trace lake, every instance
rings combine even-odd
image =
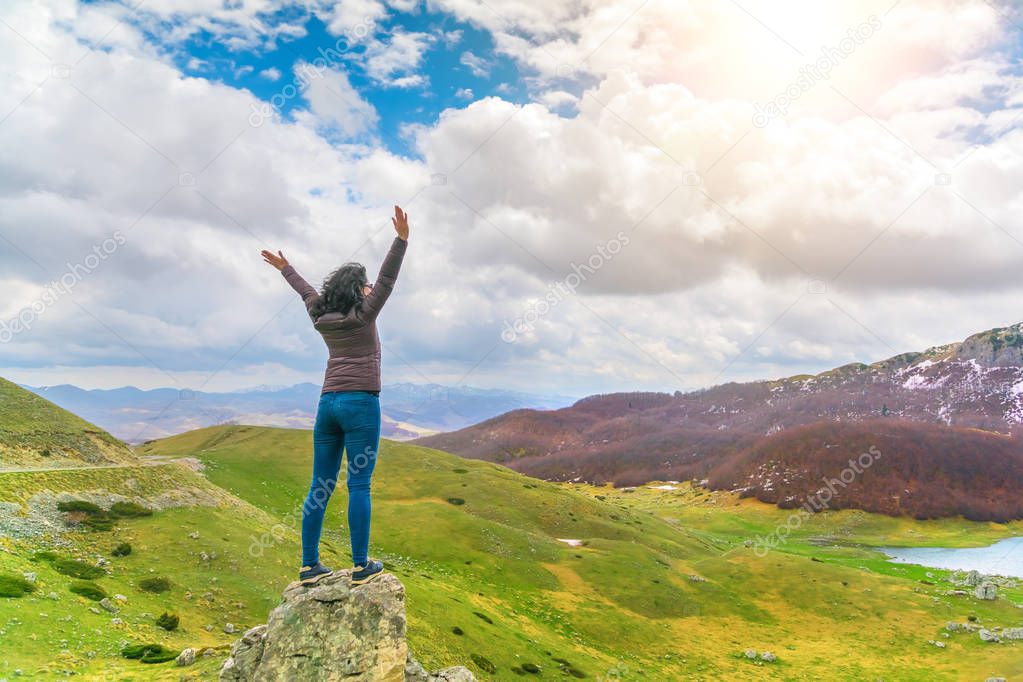
[[[930,567],[957,570],[976,570],[984,574],[995,574],[1023,578],[1023,536],[1004,539],[988,547],[970,548],[947,548],[935,547],[913,548],[878,548],[883,552],[895,563],[909,563]]]

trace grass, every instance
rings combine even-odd
[[[137,460],[125,445],[103,430],[46,400],[4,379],[0,379],[0,467],[49,466],[82,466],[94,464],[129,463]]]
[[[789,513],[756,502],[689,489],[677,498],[538,481],[490,463],[460,459],[433,450],[385,441],[374,478],[372,555],[380,556],[407,586],[410,645],[428,668],[463,663],[484,679],[517,679],[525,662],[569,676],[568,667],[584,675],[637,679],[716,678],[738,668],[771,680],[813,675],[837,680],[888,677],[896,664],[903,679],[957,679],[964,675],[1021,674],[1023,645],[992,647],[958,634],[944,651],[926,642],[940,637],[945,622],[976,613],[983,623],[1009,625],[1020,619],[1010,600],[1023,602],[1023,595],[1010,591],[1007,599],[985,603],[943,596],[947,586],[920,584],[928,570],[890,564],[866,544],[980,544],[1023,531],[1020,525],[973,524],[960,520],[921,522],[849,512],[822,515],[806,523],[786,544],[762,559],[744,541],[772,531]],[[293,519],[308,487],[311,436],[307,431],[220,426],[150,444],[147,454],[199,456],[211,481],[284,520]],[[348,557],[343,484],[328,507],[328,557],[343,564]],[[748,664],[742,654],[748,647],[777,654],[778,663]],[[492,675],[472,660],[474,653],[496,666]],[[556,538],[582,539],[582,547],[571,547]]]
[[[171,583],[167,578],[161,577],[151,577],[139,581],[138,586],[139,589],[144,591],[156,594],[167,592],[171,589]]]
[[[100,601],[107,597],[106,591],[99,585],[94,582],[83,580],[79,580],[71,583],[68,589],[73,593],[81,596],[93,601]]]
[[[8,574],[0,574],[0,597],[9,598],[17,598],[22,597],[36,590],[36,585],[21,576]]]
[[[91,565],[87,563],[73,559],[57,559],[53,562],[53,566],[58,572],[68,576],[84,579],[92,579],[105,575],[105,571],[100,567]]]
[[[126,646],[122,651],[122,656],[127,659],[134,659],[142,662],[151,664],[164,662],[176,659],[180,652],[166,647],[160,644],[152,643],[148,644],[139,644]]]
[[[495,464],[461,459],[438,451],[384,441],[375,473],[371,556],[379,557],[406,585],[409,641],[414,654],[429,670],[462,663],[484,680],[546,678],[647,680],[736,678],[860,680],[864,679],[947,680],[1023,676],[1023,643],[984,644],[974,635],[941,636],[945,622],[975,616],[984,625],[1019,625],[1023,594],[1009,589],[994,603],[944,595],[942,572],[888,563],[870,544],[985,544],[1023,529],[960,521],[919,522],[846,512],[815,516],[764,557],[743,541],[770,533],[789,513],[753,501],[682,487],[676,491],[622,490],[532,480]],[[0,600],[0,676],[11,677],[17,667],[47,679],[69,669],[83,679],[177,679],[184,673],[213,679],[236,635],[223,632],[228,621],[240,632],[263,621],[299,568],[299,516],[310,473],[311,437],[307,431],[218,426],[147,444],[142,454],[199,457],[208,480],[178,465],[0,476],[0,501],[24,502],[36,491],[107,491],[144,498],[153,515],[120,520],[109,534],[75,530],[64,537],[71,545],[38,561],[39,540],[0,540],[0,573],[14,575],[36,570],[39,590],[16,600]],[[70,578],[54,570],[55,557],[91,562],[120,543],[131,544],[131,554],[112,560],[97,582],[117,606],[118,614],[90,612],[89,602],[67,594]],[[322,552],[324,563],[337,567],[351,564],[344,515],[348,496],[342,481],[328,507]],[[218,651],[184,671],[169,661],[145,666],[122,655],[125,641],[160,644],[175,653],[188,646]],[[152,502],[178,488],[200,491],[201,506],[162,507]],[[145,580],[171,576],[168,591],[152,593],[137,589]],[[156,625],[156,613],[177,614],[178,628],[167,632]],[[748,661],[743,651],[774,652],[776,663]],[[945,650],[927,643],[931,639],[947,642]],[[557,538],[582,540],[573,547]]]
[[[165,630],[170,631],[176,630],[180,622],[179,615],[165,612],[157,618],[156,623],[157,626]]]

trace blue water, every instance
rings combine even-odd
[[[880,548],[894,563],[909,563],[930,567],[957,570],[976,570],[984,574],[993,574],[1023,578],[1023,536],[1005,539],[987,547],[971,548]]]

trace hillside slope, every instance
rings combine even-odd
[[[814,549],[819,539],[794,541],[763,559],[748,542],[784,523],[786,513],[730,494],[698,491],[686,498],[687,522],[680,525],[678,510],[661,517],[571,486],[535,480],[491,463],[463,459],[435,450],[384,440],[374,478],[372,556],[380,557],[407,587],[409,642],[428,668],[466,662],[481,680],[520,680],[525,662],[539,666],[543,677],[634,680],[719,679],[878,679],[935,680],[1018,672],[1019,643],[996,649],[974,641],[954,642],[948,652],[927,645],[951,619],[965,618],[964,608],[990,623],[1013,622],[1019,611],[1010,603],[956,602],[941,585],[920,592],[923,571],[887,576],[877,553],[859,548]],[[311,435],[308,431],[223,426],[202,430],[146,445],[145,453],[200,458],[210,479],[254,505],[278,515],[290,532],[309,484]],[[345,514],[347,495],[341,483],[327,511],[325,563],[343,568],[349,558]],[[799,535],[818,535],[823,527],[850,528],[848,514],[868,524],[872,515],[843,511],[809,522]],[[751,664],[742,654],[749,647],[777,652],[783,662],[776,666]],[[761,510],[735,524],[730,510],[754,504]],[[974,538],[1007,532],[974,523]],[[876,525],[891,530],[904,522],[882,518]],[[915,540],[924,542],[932,527],[920,525]]]
[[[1023,593],[1007,586],[995,602],[950,595],[946,573],[890,564],[859,543],[858,528],[872,539],[911,538],[913,543],[983,543],[1019,530],[1019,525],[970,524],[959,519],[925,523],[848,511],[815,515],[765,558],[755,542],[784,524],[787,513],[751,499],[686,486],[664,490],[592,488],[529,479],[505,467],[384,440],[375,474],[371,556],[380,557],[406,587],[409,641],[417,658],[430,670],[464,662],[481,681],[543,678],[636,680],[717,679],[950,680],[1022,675],[1020,643],[986,644],[975,633],[955,635],[942,650],[926,643],[946,636],[945,622],[973,617],[988,627],[1014,625]],[[238,633],[263,622],[298,569],[301,505],[309,483],[312,446],[310,431],[219,426],[147,444],[144,455],[198,458],[206,469],[200,473],[181,462],[132,467],[0,473],[0,558],[0,584],[8,586],[30,573],[36,590],[17,598],[0,598],[0,676],[51,679],[71,675],[84,680],[213,679]],[[110,527],[62,522],[55,503],[70,497],[106,506],[122,495],[153,510],[153,515],[119,519]],[[328,508],[321,554],[325,564],[342,569],[350,562],[343,483]],[[206,653],[187,669],[168,662],[148,664],[120,656],[124,643],[160,643],[175,652],[189,646]],[[43,551],[81,561],[76,570],[97,571],[91,580],[110,596],[107,607],[72,592],[76,580]],[[180,616],[178,628],[167,632],[155,624],[164,611]],[[747,648],[775,652],[773,663],[744,657]],[[167,578],[170,588],[153,593],[146,585],[150,578]],[[133,550],[125,557],[112,550],[128,542]]]
[[[64,467],[137,463],[136,457],[126,445],[98,427],[36,395],[0,377],[0,469],[23,467]]]
[[[1020,431],[1023,420],[1023,324],[973,335],[962,342],[899,355],[877,363],[848,365],[814,376],[797,376],[779,380],[728,384],[686,394],[630,393],[593,396],[556,411],[518,410],[464,429],[419,439],[413,442],[470,457],[500,462],[518,471],[550,480],[573,480],[629,486],[652,480],[702,479],[732,458],[779,432],[816,423],[885,420],[971,428],[1006,433]]]
[[[709,473],[709,484],[711,488],[733,490],[785,508],[801,507],[839,509],[849,508],[924,519],[960,515],[970,520],[1002,522],[1023,517],[1023,451],[1018,438],[978,430],[909,422],[879,419],[860,422],[826,422],[786,430],[759,441],[756,445],[728,459]]]

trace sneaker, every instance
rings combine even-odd
[[[351,584],[358,585],[366,583],[383,573],[383,563],[374,559],[370,559],[366,564],[356,565],[353,569],[351,576]]]
[[[318,562],[312,566],[304,566],[300,569],[299,580],[304,585],[312,585],[325,576],[329,575],[334,571]]]

